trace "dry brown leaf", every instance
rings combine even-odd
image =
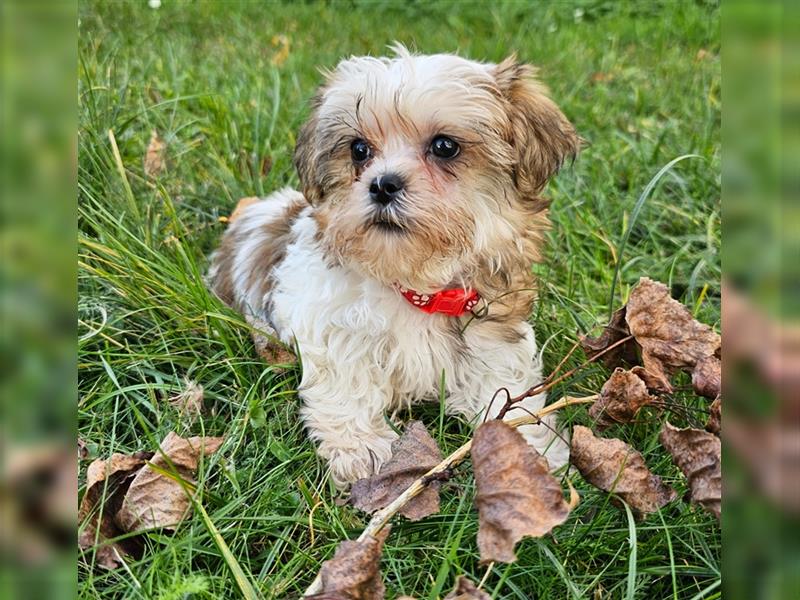
[[[656,375],[651,373],[641,366],[636,366],[631,369],[631,372],[641,379],[645,384],[648,390],[655,391],[665,391],[671,389],[671,383],[662,375]]]
[[[627,503],[637,516],[646,516],[675,499],[676,493],[657,476],[649,471],[641,454],[621,440],[596,437],[588,427],[576,426],[573,431],[570,460],[588,482],[601,490],[614,493]]]
[[[642,360],[645,369],[655,376],[668,381],[670,375],[681,369],[692,370],[699,361],[717,355],[720,349],[720,337],[710,327],[695,320],[685,306],[670,297],[668,287],[643,276],[631,292],[627,306],[626,320],[629,328],[642,350]],[[663,391],[671,391],[671,387]]]
[[[322,600],[384,600],[385,588],[381,580],[380,565],[381,553],[385,540],[389,533],[389,527],[385,526],[375,537],[370,536],[364,541],[345,540],[339,544],[333,558],[323,563],[319,575],[323,589],[318,593],[306,597],[307,599]]]
[[[165,157],[164,157],[166,146],[165,142],[161,138],[155,129],[151,131],[151,135],[145,155],[144,160],[144,173],[146,177],[153,178],[159,175],[165,169]]]
[[[203,386],[194,381],[187,380],[185,388],[183,391],[169,399],[169,403],[177,410],[181,417],[184,417],[189,423],[193,423],[202,413],[204,409],[204,391]]]
[[[636,373],[617,368],[604,385],[597,400],[589,409],[589,415],[596,420],[598,429],[602,430],[616,423],[630,423],[642,407],[651,403],[655,398],[648,393],[645,383]]]
[[[491,600],[491,596],[485,592],[477,588],[474,583],[464,576],[460,576],[457,581],[455,588],[446,596],[444,600]]]
[[[706,426],[706,430],[714,434],[719,436],[721,432],[721,420],[722,416],[721,413],[722,409],[721,404],[721,394],[712,403],[709,408],[709,417]]]
[[[135,552],[138,546],[135,540],[126,539],[113,543],[103,543],[124,533],[114,520],[114,515],[119,507],[131,481],[136,473],[152,455],[152,453],[137,453],[133,455],[115,454],[106,460],[95,460],[88,466],[86,480],[86,490],[80,504],[78,516],[82,528],[79,532],[78,541],[80,549],[86,550],[98,544],[95,557],[96,564],[102,567],[112,569],[121,565],[122,557]]]
[[[474,435],[471,452],[477,491],[476,501],[479,513],[478,545],[482,564],[492,561],[510,563],[516,560],[514,545],[525,536],[541,537],[566,520],[570,510],[557,479],[550,474],[547,460],[537,453],[516,429],[501,421],[491,420],[480,425]]]
[[[191,512],[191,502],[183,486],[173,477],[179,477],[191,487],[194,483],[194,476],[201,455],[209,455],[216,451],[223,442],[223,438],[215,437],[194,437],[185,439],[170,431],[161,444],[161,451],[154,456],[150,464],[172,474],[177,469],[177,475],[167,476],[146,465],[135,475],[116,515],[116,520],[119,526],[129,532],[150,528],[164,527],[170,528],[176,525]]]
[[[626,307],[624,306],[613,313],[611,321],[598,337],[583,336],[580,341],[581,347],[590,359],[610,346],[630,335],[626,318]],[[602,356],[600,361],[609,368],[614,368],[623,364],[635,364],[639,362],[638,357],[637,346],[634,340],[630,341],[620,345]]]
[[[698,361],[692,373],[692,384],[695,392],[699,395],[712,399],[717,398],[721,392],[721,361],[717,358],[713,356],[709,356]]]
[[[86,443],[82,438],[78,437],[77,440],[77,451],[78,459],[81,460],[87,459],[89,456],[89,450]]]
[[[441,452],[436,443],[419,420],[408,423],[403,435],[392,443],[392,456],[380,469],[378,473],[368,478],[361,479],[354,483],[351,489],[351,503],[361,510],[370,513],[385,507],[407,489],[412,482],[423,475],[442,460]],[[439,511],[439,482],[435,481],[428,484],[422,492],[410,501],[400,510],[400,514],[414,522]]]
[[[275,331],[266,321],[247,314],[246,319],[247,323],[252,327],[251,336],[258,356],[271,365],[289,365],[297,362],[297,358],[295,354],[288,349],[285,345],[281,343]]]
[[[706,431],[691,428],[679,429],[665,421],[660,434],[659,440],[672,457],[674,462],[687,478],[689,485],[691,502],[700,504],[719,519],[721,514],[721,497],[722,489],[721,466],[721,445],[720,438]]]

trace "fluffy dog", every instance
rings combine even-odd
[[[413,55],[398,45],[392,58],[355,57],[343,61],[329,74],[312,103],[311,116],[299,133],[294,158],[303,192],[285,189],[242,209],[213,256],[209,283],[220,298],[250,318],[269,323],[281,341],[298,345],[302,359],[301,416],[322,457],[328,460],[332,479],[340,488],[377,470],[388,457],[396,435],[385,421],[384,413],[421,400],[437,400],[443,378],[448,412],[472,421],[496,415],[504,402],[491,400],[501,386],[517,395],[541,380],[541,363],[529,317],[535,296],[532,262],[537,261],[548,221],[548,202],[539,195],[549,178],[580,149],[581,139],[535,77],[535,70],[512,57],[498,64],[483,64],[452,55]],[[521,427],[522,434],[557,468],[568,460],[568,447],[548,423]],[[546,401],[542,394],[520,403],[528,411],[537,411]]]

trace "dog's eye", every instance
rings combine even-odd
[[[371,154],[371,150],[369,145],[364,139],[355,139],[351,145],[351,155],[354,162],[361,163],[370,158]]]
[[[436,156],[440,158],[447,159],[453,158],[459,154],[460,150],[459,144],[452,139],[446,136],[438,136],[432,140],[430,148],[431,152]]]

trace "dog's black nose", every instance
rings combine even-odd
[[[386,206],[398,198],[404,187],[404,181],[399,175],[392,173],[388,173],[380,176],[372,180],[369,189],[370,196],[373,201]]]

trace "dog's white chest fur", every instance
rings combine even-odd
[[[388,382],[392,406],[436,396],[443,372],[453,374],[460,358],[457,354],[457,339],[453,337],[454,325],[444,316],[426,314],[412,306],[393,288],[338,266],[329,266],[315,238],[316,226],[308,208],[298,219],[293,228],[296,240],[288,247],[285,259],[275,271],[276,284],[272,293],[272,321],[284,341],[300,340],[304,367],[303,388],[311,385],[321,377],[326,378],[333,374],[324,372],[335,367],[337,375],[352,393],[364,400],[369,397],[369,389],[379,382]]]
[[[502,398],[489,406],[496,391],[503,386],[516,395],[541,380],[541,368],[532,328],[524,321],[517,325],[517,339],[511,342],[497,338],[495,331],[479,320],[424,313],[405,300],[395,288],[329,261],[320,244],[311,206],[300,210],[291,226],[281,260],[266,270],[259,262],[259,249],[273,241],[269,237],[270,225],[281,218],[303,195],[287,189],[245,209],[229,232],[236,245],[229,249],[235,302],[243,311],[272,324],[283,342],[299,347],[303,373],[299,392],[304,402],[300,413],[322,456],[329,460],[334,481],[340,486],[371,473],[391,455],[390,446],[396,435],[385,421],[385,413],[421,400],[438,400],[443,380],[447,412],[475,421],[488,409],[490,416],[501,408]],[[569,453],[565,445],[546,425],[527,427],[522,433],[557,467],[565,462]],[[521,403],[526,410],[535,411],[543,405],[545,396],[536,396]],[[210,275],[217,278],[221,261],[217,259]]]

